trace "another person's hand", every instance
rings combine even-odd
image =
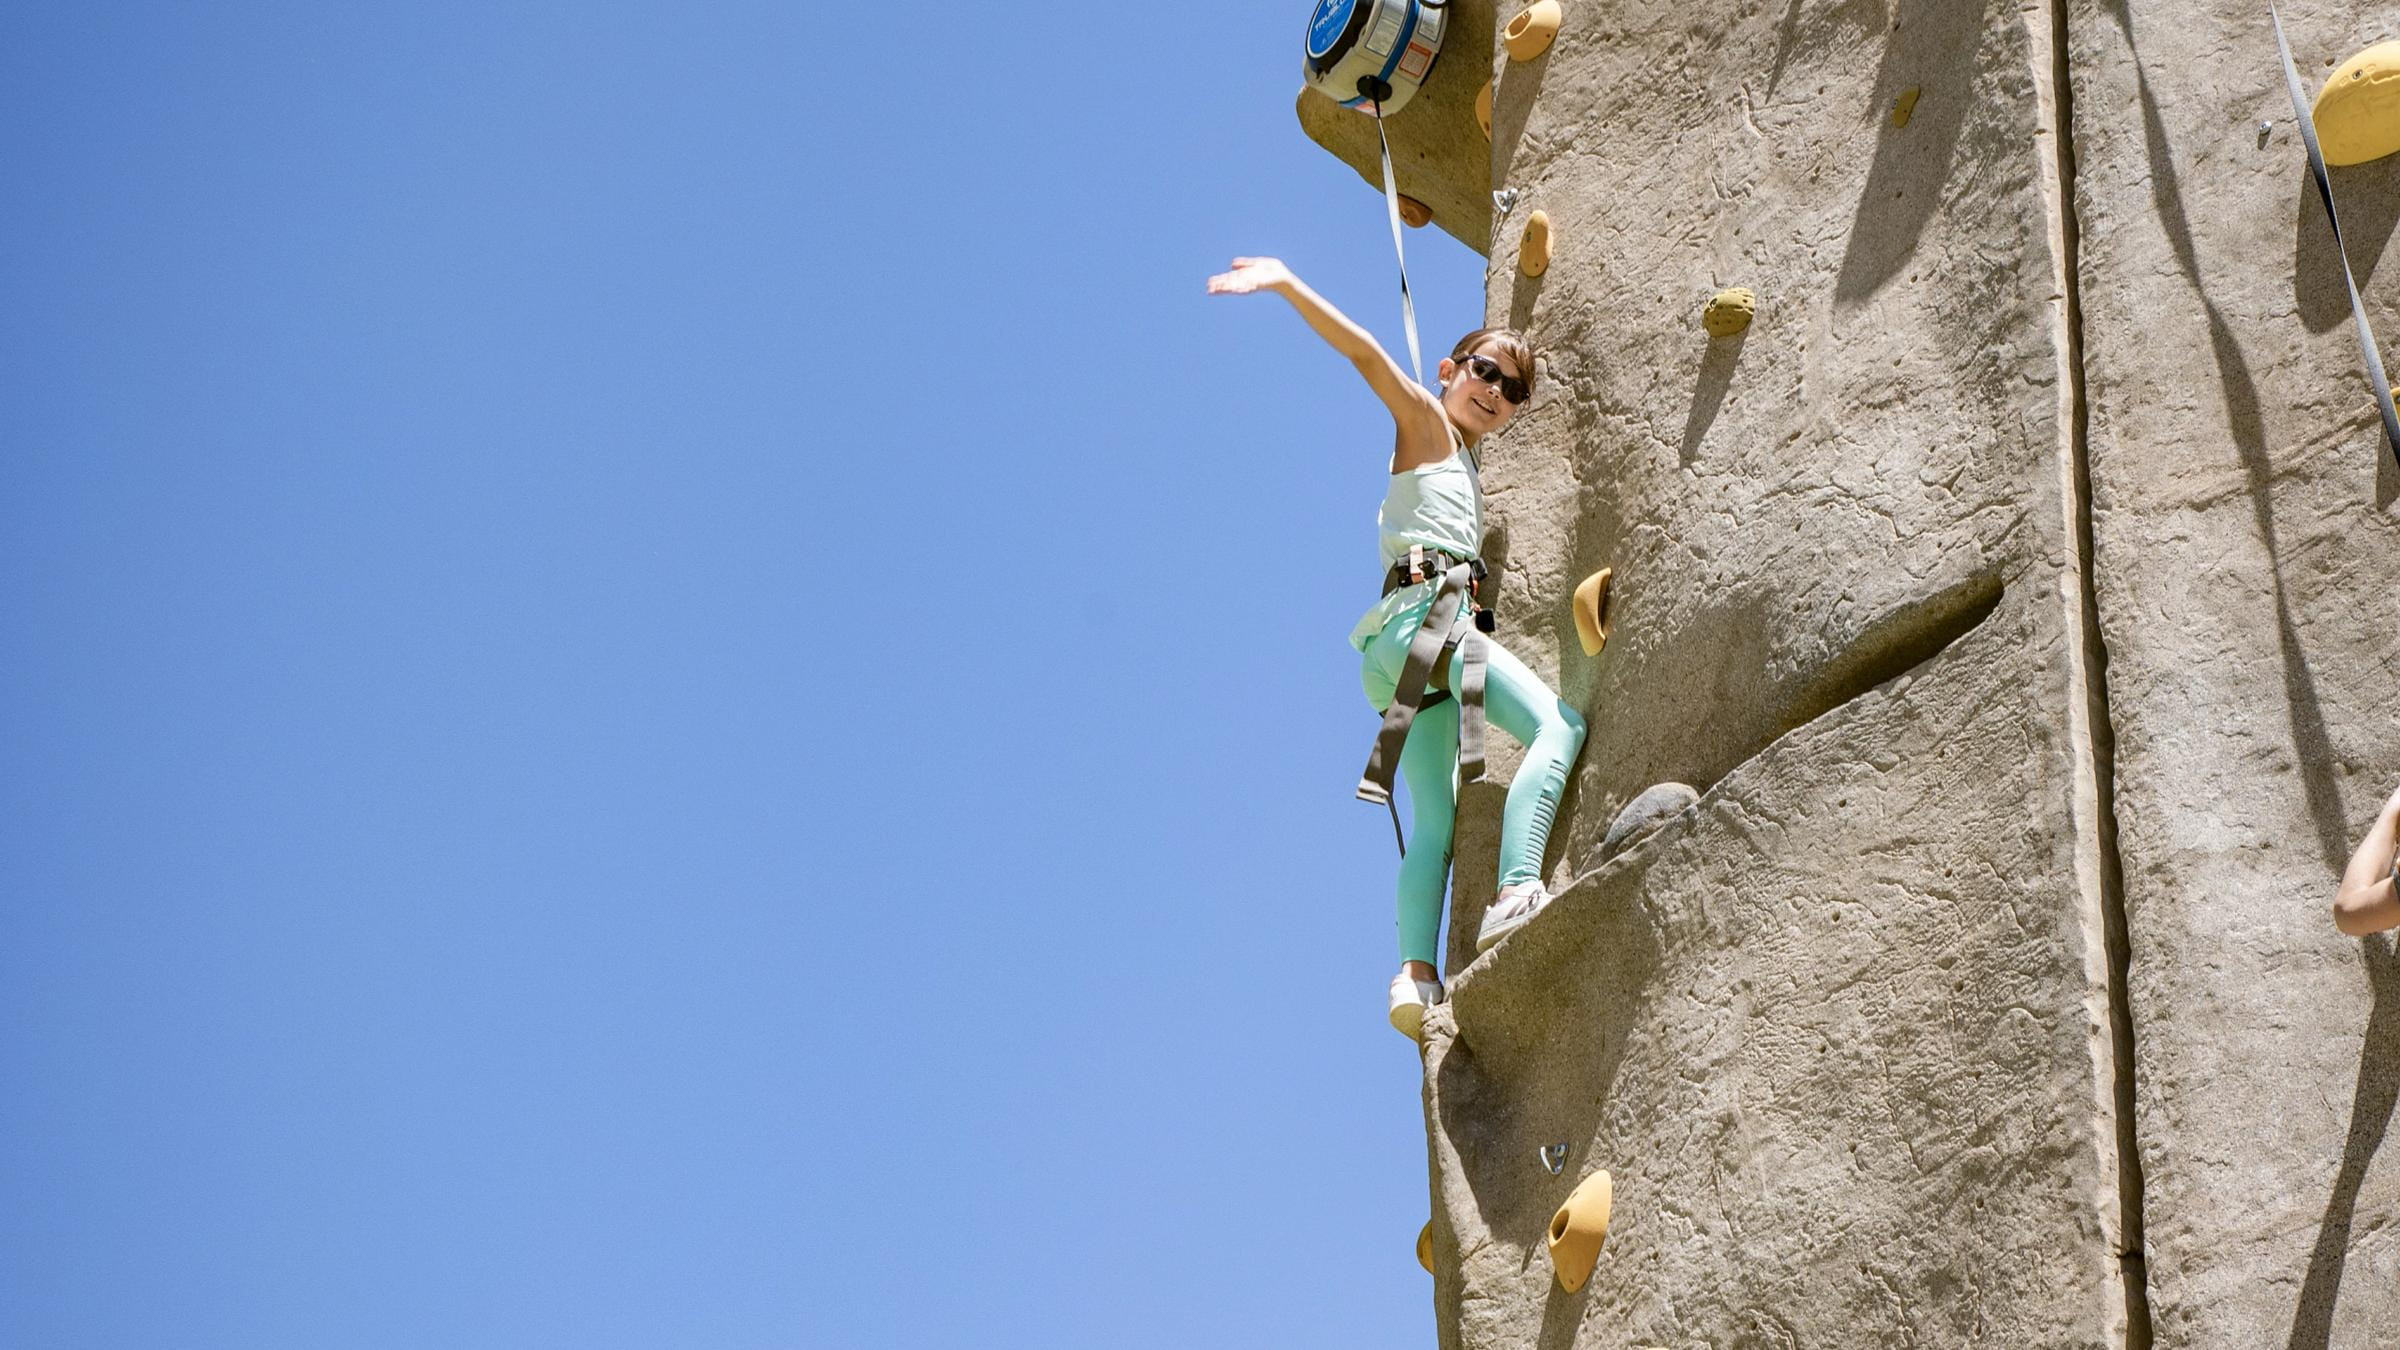
[[[1291,282],[1296,278],[1281,260],[1261,257],[1243,257],[1232,260],[1232,270],[1209,277],[1206,290],[1211,294],[1246,294],[1264,290],[1271,290]]]
[[[2392,793],[2350,860],[2332,907],[2337,930],[2355,937],[2400,926],[2400,890],[2394,886],[2395,851],[2400,849],[2400,791]]]

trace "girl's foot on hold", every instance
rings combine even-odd
[[[1388,990],[1389,1018],[1392,1026],[1413,1041],[1421,1042],[1423,1017],[1427,1007],[1442,1001],[1444,994],[1440,982],[1417,979],[1404,969],[1393,978]]]
[[[1497,944],[1524,924],[1549,903],[1551,897],[1541,882],[1533,881],[1505,887],[1499,892],[1486,910],[1477,936],[1476,949],[1479,954]]]

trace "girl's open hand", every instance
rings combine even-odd
[[[1232,270],[1210,277],[1207,284],[1208,294],[1244,294],[1274,289],[1294,280],[1293,274],[1282,262],[1274,258],[1254,257],[1233,258]]]

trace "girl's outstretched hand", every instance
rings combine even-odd
[[[1244,294],[1273,289],[1296,280],[1289,269],[1278,259],[1259,257],[1240,257],[1232,260],[1232,270],[1210,277],[1207,284],[1208,294]]]

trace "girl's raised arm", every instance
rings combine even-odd
[[[1286,299],[1318,335],[1351,361],[1391,414],[1399,435],[1395,462],[1426,462],[1444,457],[1451,451],[1446,419],[1436,398],[1401,370],[1372,336],[1307,286],[1277,258],[1234,258],[1231,270],[1208,279],[1210,294],[1276,293]]]

